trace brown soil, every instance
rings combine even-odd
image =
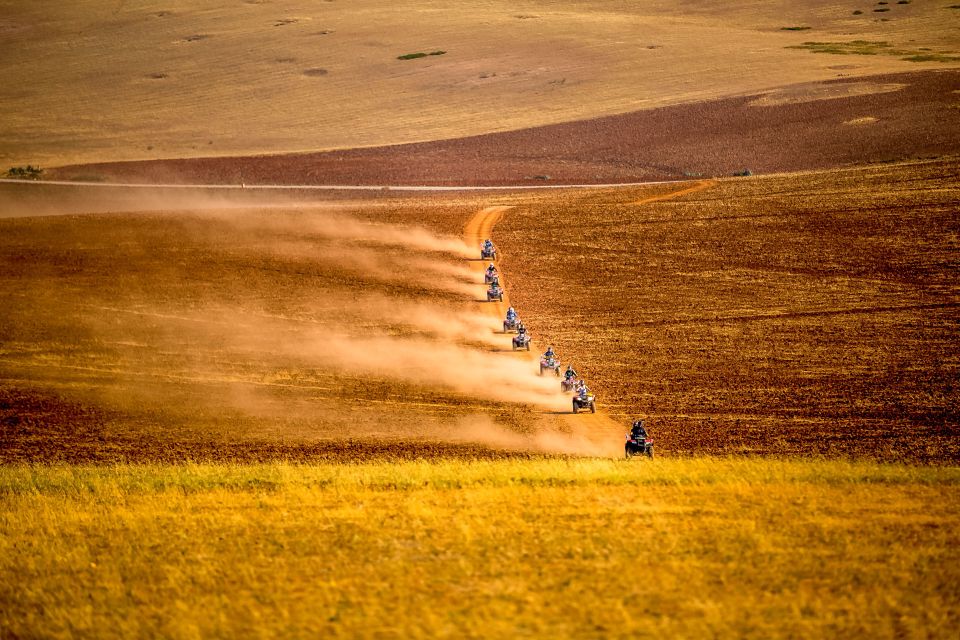
[[[647,417],[660,450],[677,453],[819,454],[953,462],[960,460],[960,402],[956,382],[960,377],[957,315],[960,304],[955,240],[960,229],[956,215],[960,199],[960,162],[956,159],[853,170],[647,188],[547,195],[512,210],[496,230],[513,300],[535,334],[569,356],[606,399],[604,406],[623,426],[636,417]]]
[[[325,335],[385,336],[402,341],[426,336],[419,324],[393,317],[405,304],[431,304],[431,314],[452,322],[461,313],[502,314],[504,306],[441,290],[428,280],[390,275],[424,269],[424,260],[454,268],[465,263],[424,249],[382,250],[358,240],[332,241],[311,231],[325,208],[288,205],[268,209],[10,219],[0,221],[0,461],[350,460],[385,457],[489,457],[543,455],[563,447],[504,446],[504,434],[527,437],[548,431],[568,440],[578,434],[615,452],[630,419],[646,416],[660,452],[667,455],[712,453],[851,456],[954,464],[960,459],[958,402],[957,269],[954,246],[960,161],[942,160],[766,178],[710,180],[636,188],[497,196],[500,205],[445,195],[341,204],[359,220],[408,224],[413,220],[438,233],[464,229],[470,244],[490,233],[499,244],[506,290],[541,348],[549,342],[585,376],[600,399],[600,414],[577,416],[460,391],[392,374],[411,364],[385,352],[382,373],[327,366]],[[535,379],[535,353],[508,353],[509,336],[490,334],[497,345],[473,344],[472,352],[524,366],[521,377]],[[491,387],[524,397],[516,378],[491,376]],[[383,309],[362,306],[364,295],[388,301]],[[483,263],[467,261],[476,274]]]
[[[943,70],[838,80],[815,85],[807,84],[770,93],[662,108],[597,119],[445,141],[320,153],[249,157],[183,159],[67,166],[49,172],[52,178],[187,183],[333,184],[533,185],[548,183],[602,183],[723,176],[748,168],[755,174],[836,167],[960,153],[960,127],[955,90],[960,86],[960,70]],[[864,88],[902,84],[903,89],[864,94]],[[864,122],[869,118],[877,119],[868,126],[849,126],[848,122]]]

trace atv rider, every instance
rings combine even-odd
[[[514,322],[517,318],[517,314],[513,307],[509,305],[506,315],[506,322]]]
[[[518,318],[517,323],[517,331],[518,335],[522,335],[526,333],[526,329],[522,322]]]
[[[645,428],[645,422],[641,420],[634,421],[631,429],[630,436],[632,440],[638,440],[647,438],[648,436],[647,432]]]
[[[587,400],[590,393],[589,389],[585,383],[581,382],[577,390],[577,393],[580,400],[585,401]]]
[[[556,354],[552,346],[548,346],[547,350],[543,355],[544,360],[548,361],[556,358]]]
[[[572,364],[568,364],[568,366],[565,371],[564,375],[564,379],[569,382],[579,377],[577,373],[573,368]]]
[[[488,266],[486,273],[487,276],[491,276],[496,275],[497,271],[495,264],[491,262]]]
[[[489,238],[484,241],[482,246],[484,251],[489,252],[493,250],[493,244],[492,242]]]

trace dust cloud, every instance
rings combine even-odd
[[[341,211],[281,203],[225,208],[220,198],[206,197],[175,202],[185,210],[141,217],[139,212],[164,203],[141,202],[137,213],[71,217],[50,227],[70,229],[71,241],[87,245],[87,235],[103,245],[105,234],[122,234],[111,243],[112,260],[134,274],[135,287],[101,286],[115,278],[114,271],[75,271],[82,285],[68,278],[17,283],[19,293],[7,296],[23,307],[22,314],[54,328],[64,315],[73,319],[77,343],[55,357],[42,355],[69,341],[11,351],[9,362],[21,363],[17,371],[43,371],[46,377],[69,374],[75,383],[92,389],[102,385],[113,406],[148,399],[150,406],[163,406],[165,396],[185,399],[177,410],[189,414],[189,403],[195,403],[201,415],[219,414],[214,423],[226,428],[235,415],[248,415],[255,424],[300,420],[303,432],[323,436],[308,425],[337,423],[337,436],[370,433],[376,421],[351,424],[358,411],[330,404],[377,406],[398,415],[404,437],[478,443],[491,447],[556,453],[597,454],[602,449],[574,427],[558,431],[555,421],[524,434],[496,423],[505,406],[559,414],[569,410],[569,398],[561,393],[556,376],[539,376],[536,360],[527,353],[512,353],[509,336],[500,332],[501,320],[484,302],[482,266],[469,264],[477,250],[460,239],[415,226],[368,221]],[[161,228],[167,244],[149,243],[150,251],[139,250]],[[172,296],[168,280],[173,274],[181,285]],[[244,277],[223,277],[241,268]]]
[[[581,427],[574,427],[567,431],[561,431],[551,426],[543,425],[529,433],[517,433],[498,424],[487,415],[475,414],[458,420],[449,431],[437,434],[441,439],[456,443],[480,443],[496,449],[519,451],[532,451],[544,453],[599,457],[611,457],[619,454],[618,440],[608,438],[603,434],[592,433]]]

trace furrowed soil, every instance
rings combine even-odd
[[[646,416],[661,454],[819,454],[948,463],[957,462],[957,160],[939,160],[850,170],[611,189],[467,196],[376,194],[367,199],[269,203],[233,201],[193,194],[179,210],[0,219],[1,455],[4,461],[353,460],[374,457],[490,457],[556,454],[617,455],[627,423]],[[552,343],[598,393],[599,414],[573,416],[555,381],[538,377],[535,356],[510,352],[510,335],[497,333],[507,303],[515,305],[535,337],[532,355]],[[499,264],[508,292],[503,304],[484,302],[478,239],[489,234],[501,245]],[[142,207],[163,207],[162,190]],[[57,208],[49,185],[45,207]],[[75,208],[77,187],[65,188]]]
[[[510,295],[536,337],[554,346],[591,380],[603,407],[622,424],[642,415],[654,426],[658,449],[672,454],[719,453],[843,455],[955,463],[960,457],[957,380],[960,366],[957,316],[959,304],[957,248],[960,164],[955,159],[849,170],[714,181],[636,189],[564,193],[514,207],[495,229],[505,271],[514,284]]]

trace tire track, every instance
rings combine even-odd
[[[630,204],[637,205],[643,205],[655,202],[676,198],[685,195],[703,190],[718,184],[718,180],[708,179],[696,183],[689,187],[659,195],[646,198],[636,201]]]

